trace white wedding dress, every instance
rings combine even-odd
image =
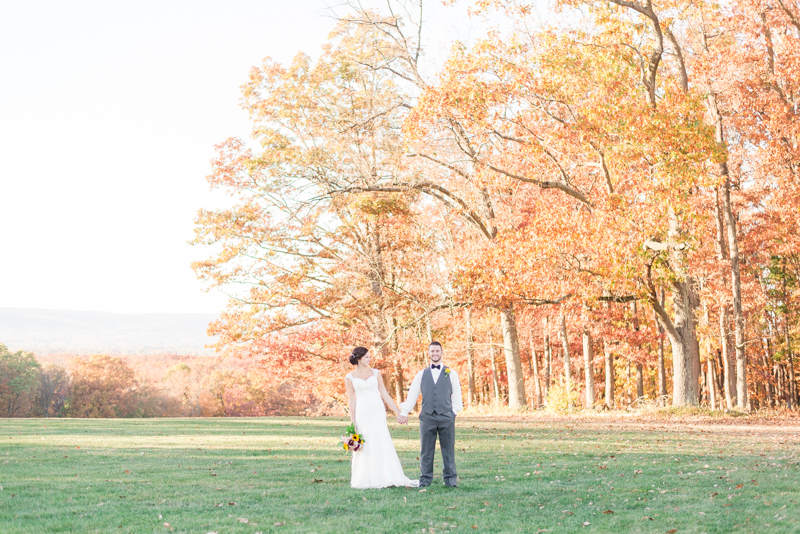
[[[377,370],[373,370],[373,375],[364,380],[349,374],[345,377],[350,380],[355,392],[356,403],[355,416],[356,431],[363,436],[365,443],[360,450],[352,453],[351,487],[360,489],[381,488],[395,486],[418,487],[419,480],[411,480],[405,476],[388,428],[386,409],[378,387]]]

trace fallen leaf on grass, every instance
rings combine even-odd
[[[420,493],[425,492],[428,490],[426,489],[423,489],[419,490]]]
[[[230,502],[227,504],[231,506],[236,505],[236,502]]]
[[[452,509],[452,510],[456,509],[456,506],[448,506],[447,509]]]
[[[314,479],[315,484],[316,483],[320,483],[323,482],[323,479]]]
[[[476,525],[471,525],[471,528],[476,529],[478,529],[478,526]]]
[[[646,520],[651,520],[651,521],[655,519],[651,517],[644,517],[641,519]]]
[[[582,523],[584,527],[585,526],[589,526],[591,523],[587,521]]]
[[[668,533],[665,534],[673,534],[677,532],[677,529],[672,529],[666,532]]]
[[[276,522],[275,521],[274,526],[283,526],[287,523],[285,522]]]
[[[602,512],[604,514],[612,514],[615,513],[611,510],[607,510]]]
[[[238,518],[238,520],[240,523],[247,524],[249,523],[249,520],[246,518]]]
[[[743,487],[745,485],[741,484],[739,484],[735,486],[735,489],[739,489]]]
[[[165,528],[169,528],[172,526],[167,522],[163,523],[163,525]]]

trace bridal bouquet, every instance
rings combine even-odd
[[[356,433],[354,424],[351,423],[345,430],[346,434],[340,437],[343,444],[343,450],[357,452],[365,445],[365,441],[361,435]]]

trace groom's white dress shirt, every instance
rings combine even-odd
[[[418,372],[413,380],[408,392],[407,401],[400,403],[401,415],[406,416],[416,406],[421,390],[421,383],[423,374],[425,369]],[[457,373],[454,369],[449,368],[451,372],[447,375],[450,379],[452,387],[451,403],[454,415],[456,415],[463,410],[463,403],[460,382]],[[437,383],[442,372],[442,366],[438,369],[432,367],[431,372],[434,383]]]

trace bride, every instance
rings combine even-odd
[[[371,368],[368,348],[356,346],[349,358],[350,363],[356,366],[355,370],[344,377],[349,404],[349,413],[356,430],[365,440],[364,447],[352,454],[351,487],[361,489],[396,486],[417,487],[419,480],[411,480],[405,476],[388,428],[386,411],[384,402],[399,415],[401,410],[386,390],[380,371]]]

